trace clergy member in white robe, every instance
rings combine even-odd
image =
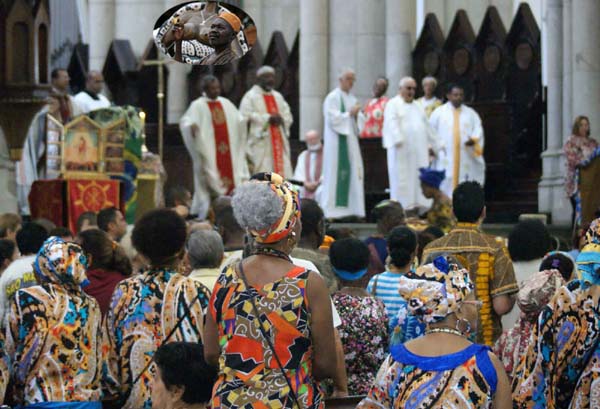
[[[422,87],[424,92],[424,96],[415,101],[422,107],[426,114],[429,119],[434,110],[443,104],[441,100],[435,96],[435,91],[437,87],[437,80],[433,76],[428,76],[422,79]]]
[[[249,123],[248,146],[250,154],[250,169],[252,173],[267,172],[275,172],[289,179],[293,174],[289,142],[290,129],[293,119],[290,108],[280,93],[273,89],[275,82],[275,70],[269,66],[263,66],[257,72],[257,83],[243,97],[240,104],[240,112]]]
[[[323,147],[319,133],[315,130],[309,130],[305,135],[304,139],[307,146],[306,150],[302,151],[298,157],[293,179],[295,181],[303,182],[303,186],[300,192],[302,198],[309,198],[318,201],[320,196],[322,179],[323,159]]]
[[[360,111],[361,107],[354,95],[350,94],[355,80],[355,73],[349,69],[345,69],[339,77],[339,86],[327,95],[323,105],[323,114],[325,119],[324,132],[324,164],[322,190],[319,202],[327,218],[340,218],[354,216],[361,218],[365,216],[363,163],[358,138],[357,117]]]
[[[102,74],[98,71],[91,71],[87,74],[86,81],[86,89],[75,95],[74,100],[82,113],[87,113],[94,110],[110,107],[111,103],[101,92],[104,86],[104,79]]]
[[[197,214],[201,218],[205,218],[212,199],[222,195],[230,195],[235,187],[239,185],[250,177],[247,165],[246,139],[245,122],[237,109],[232,102],[225,98],[220,96],[221,89],[219,80],[210,74],[203,78],[203,89],[204,95],[193,102],[180,120],[180,128],[184,138],[184,142],[192,158],[194,174],[194,194],[190,210],[192,214]]]
[[[400,202],[405,209],[416,208],[428,209],[432,202],[424,197],[420,186],[419,169],[429,167],[432,155],[439,150],[438,136],[429,124],[428,119],[423,109],[414,100],[416,88],[416,81],[410,77],[401,78],[399,94],[388,102],[384,115],[383,136],[383,146],[387,151],[387,161],[390,191],[390,199]]]
[[[473,109],[463,104],[464,94],[463,88],[458,85],[452,85],[447,95],[449,102],[436,109],[430,118],[430,123],[439,136],[442,147],[436,161],[435,168],[439,170],[446,170],[446,178],[439,188],[450,198],[454,189],[459,183],[469,180],[478,181],[483,187],[485,179],[485,161],[483,156],[484,142],[484,134],[480,117]]]

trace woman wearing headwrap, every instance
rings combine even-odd
[[[511,382],[517,367],[516,366],[520,360],[527,352],[529,346],[530,338],[533,328],[541,311],[547,304],[558,289],[566,283],[557,267],[554,269],[541,271],[533,275],[522,283],[518,294],[517,303],[520,310],[520,316],[513,327],[504,331],[500,338],[496,342],[494,348],[494,352],[502,362]]]
[[[253,236],[255,242],[251,255],[237,264],[232,264],[222,273],[213,289],[205,331],[205,357],[210,364],[219,365],[219,375],[213,392],[212,409],[249,407],[260,408],[324,408],[324,402],[318,381],[335,375],[336,357],[330,298],[326,284],[318,274],[293,265],[288,256],[300,238],[301,224],[298,196],[279,175],[272,173],[254,175],[253,180],[236,188],[232,201],[234,214],[240,226]]]
[[[532,333],[531,341],[526,355],[522,357],[514,377],[512,387],[515,406],[521,408],[538,407],[561,408],[600,408],[600,239],[600,219],[595,219],[584,237],[584,244],[576,262],[578,278],[559,289],[549,304],[542,309]]]
[[[6,349],[12,368],[11,378],[15,388],[6,395],[13,397],[15,403],[32,408],[101,408],[101,359],[100,336],[101,310],[96,300],[83,292],[82,287],[88,284],[86,273],[88,261],[82,249],[74,243],[67,243],[57,237],[50,237],[44,244],[37,255],[33,267],[39,285],[19,290],[11,302],[8,310]]]
[[[467,269],[460,269],[455,265],[449,265],[445,258],[439,257],[431,264],[425,265],[402,277],[401,294],[408,304],[411,313],[428,325],[424,337],[390,347],[390,355],[382,365],[368,395],[360,404],[359,408],[403,408],[407,407],[432,408],[511,408],[511,403],[509,383],[501,364],[487,346],[471,343],[468,339],[476,330],[479,301],[475,300],[472,284]]]
[[[419,177],[421,184],[421,189],[424,197],[428,199],[432,199],[432,204],[430,209],[424,215],[428,223],[432,226],[440,228],[444,233],[448,233],[452,229],[456,223],[452,209],[452,201],[440,188],[441,183],[445,178],[445,170],[436,170],[429,168],[419,168],[420,173]]]

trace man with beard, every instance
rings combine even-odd
[[[224,65],[240,57],[234,51],[231,46],[232,42],[237,34],[241,29],[242,24],[240,19],[235,14],[224,11],[219,14],[213,21],[208,35],[209,45],[214,48],[214,52],[201,61],[201,65]],[[184,33],[184,26],[178,23],[173,28],[173,33],[176,40],[175,56],[175,60],[182,61],[182,41]]]
[[[293,174],[291,163],[289,141],[290,127],[293,121],[291,111],[289,106],[280,93],[273,89],[275,84],[275,70],[269,66],[263,66],[256,72],[257,83],[243,97],[240,104],[240,111],[249,124],[248,144],[251,157],[251,174],[262,172],[274,172],[286,178],[290,178]]]

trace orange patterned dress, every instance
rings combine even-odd
[[[287,383],[269,346],[258,327],[259,321],[254,313],[250,297],[254,297],[263,327],[268,328],[268,334],[286,374],[302,407],[308,409],[324,408],[324,400],[320,387],[312,376],[312,361],[313,357],[311,331],[311,321],[306,289],[309,272],[302,267],[295,267],[280,279],[264,286],[247,289],[235,271],[235,263],[221,274],[214,288],[209,307],[213,318],[217,324],[221,353],[219,361],[219,375],[213,391],[212,408],[292,408],[296,407]]]

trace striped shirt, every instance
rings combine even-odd
[[[368,292],[384,303],[388,317],[395,317],[405,303],[398,290],[399,286],[399,280],[404,275],[386,271],[372,277],[369,282],[367,288]],[[375,285],[375,280],[377,280],[376,291],[372,291]]]

